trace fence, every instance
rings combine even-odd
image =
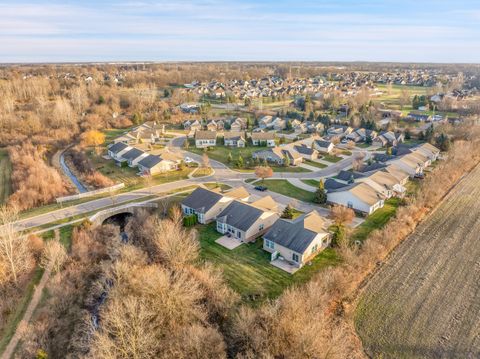
[[[124,182],[113,186],[100,189],[86,192],[77,194],[74,195],[61,197],[56,199],[56,203],[61,203],[78,199],[90,197],[97,195],[114,191],[121,189],[125,187]]]

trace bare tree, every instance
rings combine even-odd
[[[265,179],[273,176],[273,171],[271,167],[267,166],[257,166],[255,169],[255,173],[256,177],[262,179],[263,182]]]
[[[59,272],[68,257],[65,247],[61,244],[57,237],[49,241],[45,244],[43,252],[40,263],[42,267],[46,269],[49,268],[54,272]]]
[[[18,218],[18,213],[15,207],[2,206],[0,209],[0,267],[4,268],[5,281],[13,281],[16,285],[18,282],[19,276],[29,271],[32,266],[32,255],[29,247],[29,243],[27,239],[17,232],[14,223]]]

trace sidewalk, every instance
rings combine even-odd
[[[291,179],[287,179],[287,181],[296,187],[314,193],[312,192],[316,192],[317,188],[314,187],[307,184],[303,182],[299,179],[295,178]]]

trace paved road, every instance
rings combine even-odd
[[[231,186],[241,186],[246,178],[255,178],[255,174],[235,171],[230,169],[222,163],[210,159],[210,164],[214,171],[212,175],[205,177],[187,179],[163,184],[119,194],[113,197],[109,197],[98,199],[46,213],[37,216],[19,220],[16,224],[17,230],[24,230],[60,220],[94,211],[117,204],[140,199],[147,196],[163,193],[192,185],[196,185],[207,182],[218,182],[225,183]],[[325,168],[314,172],[298,173],[274,173],[272,178],[281,179],[318,179],[322,177],[328,177],[337,173],[341,170],[349,168],[352,164],[352,158],[346,158]],[[184,151],[182,147],[185,137],[183,134],[170,141],[169,147],[179,151],[185,156],[190,157],[196,161],[202,163],[202,156]],[[278,194],[271,192],[271,196],[284,202],[289,203],[293,200],[287,196],[289,202]]]

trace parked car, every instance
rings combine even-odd
[[[414,177],[414,178],[419,179],[424,179],[425,177],[426,176],[422,173],[417,173],[419,174],[415,174]]]
[[[264,191],[268,190],[268,188],[264,186],[258,185],[260,186],[255,186],[254,189],[260,191],[264,192]]]
[[[194,161],[193,159],[189,157],[185,157],[184,162],[188,164],[191,163],[195,162]]]

